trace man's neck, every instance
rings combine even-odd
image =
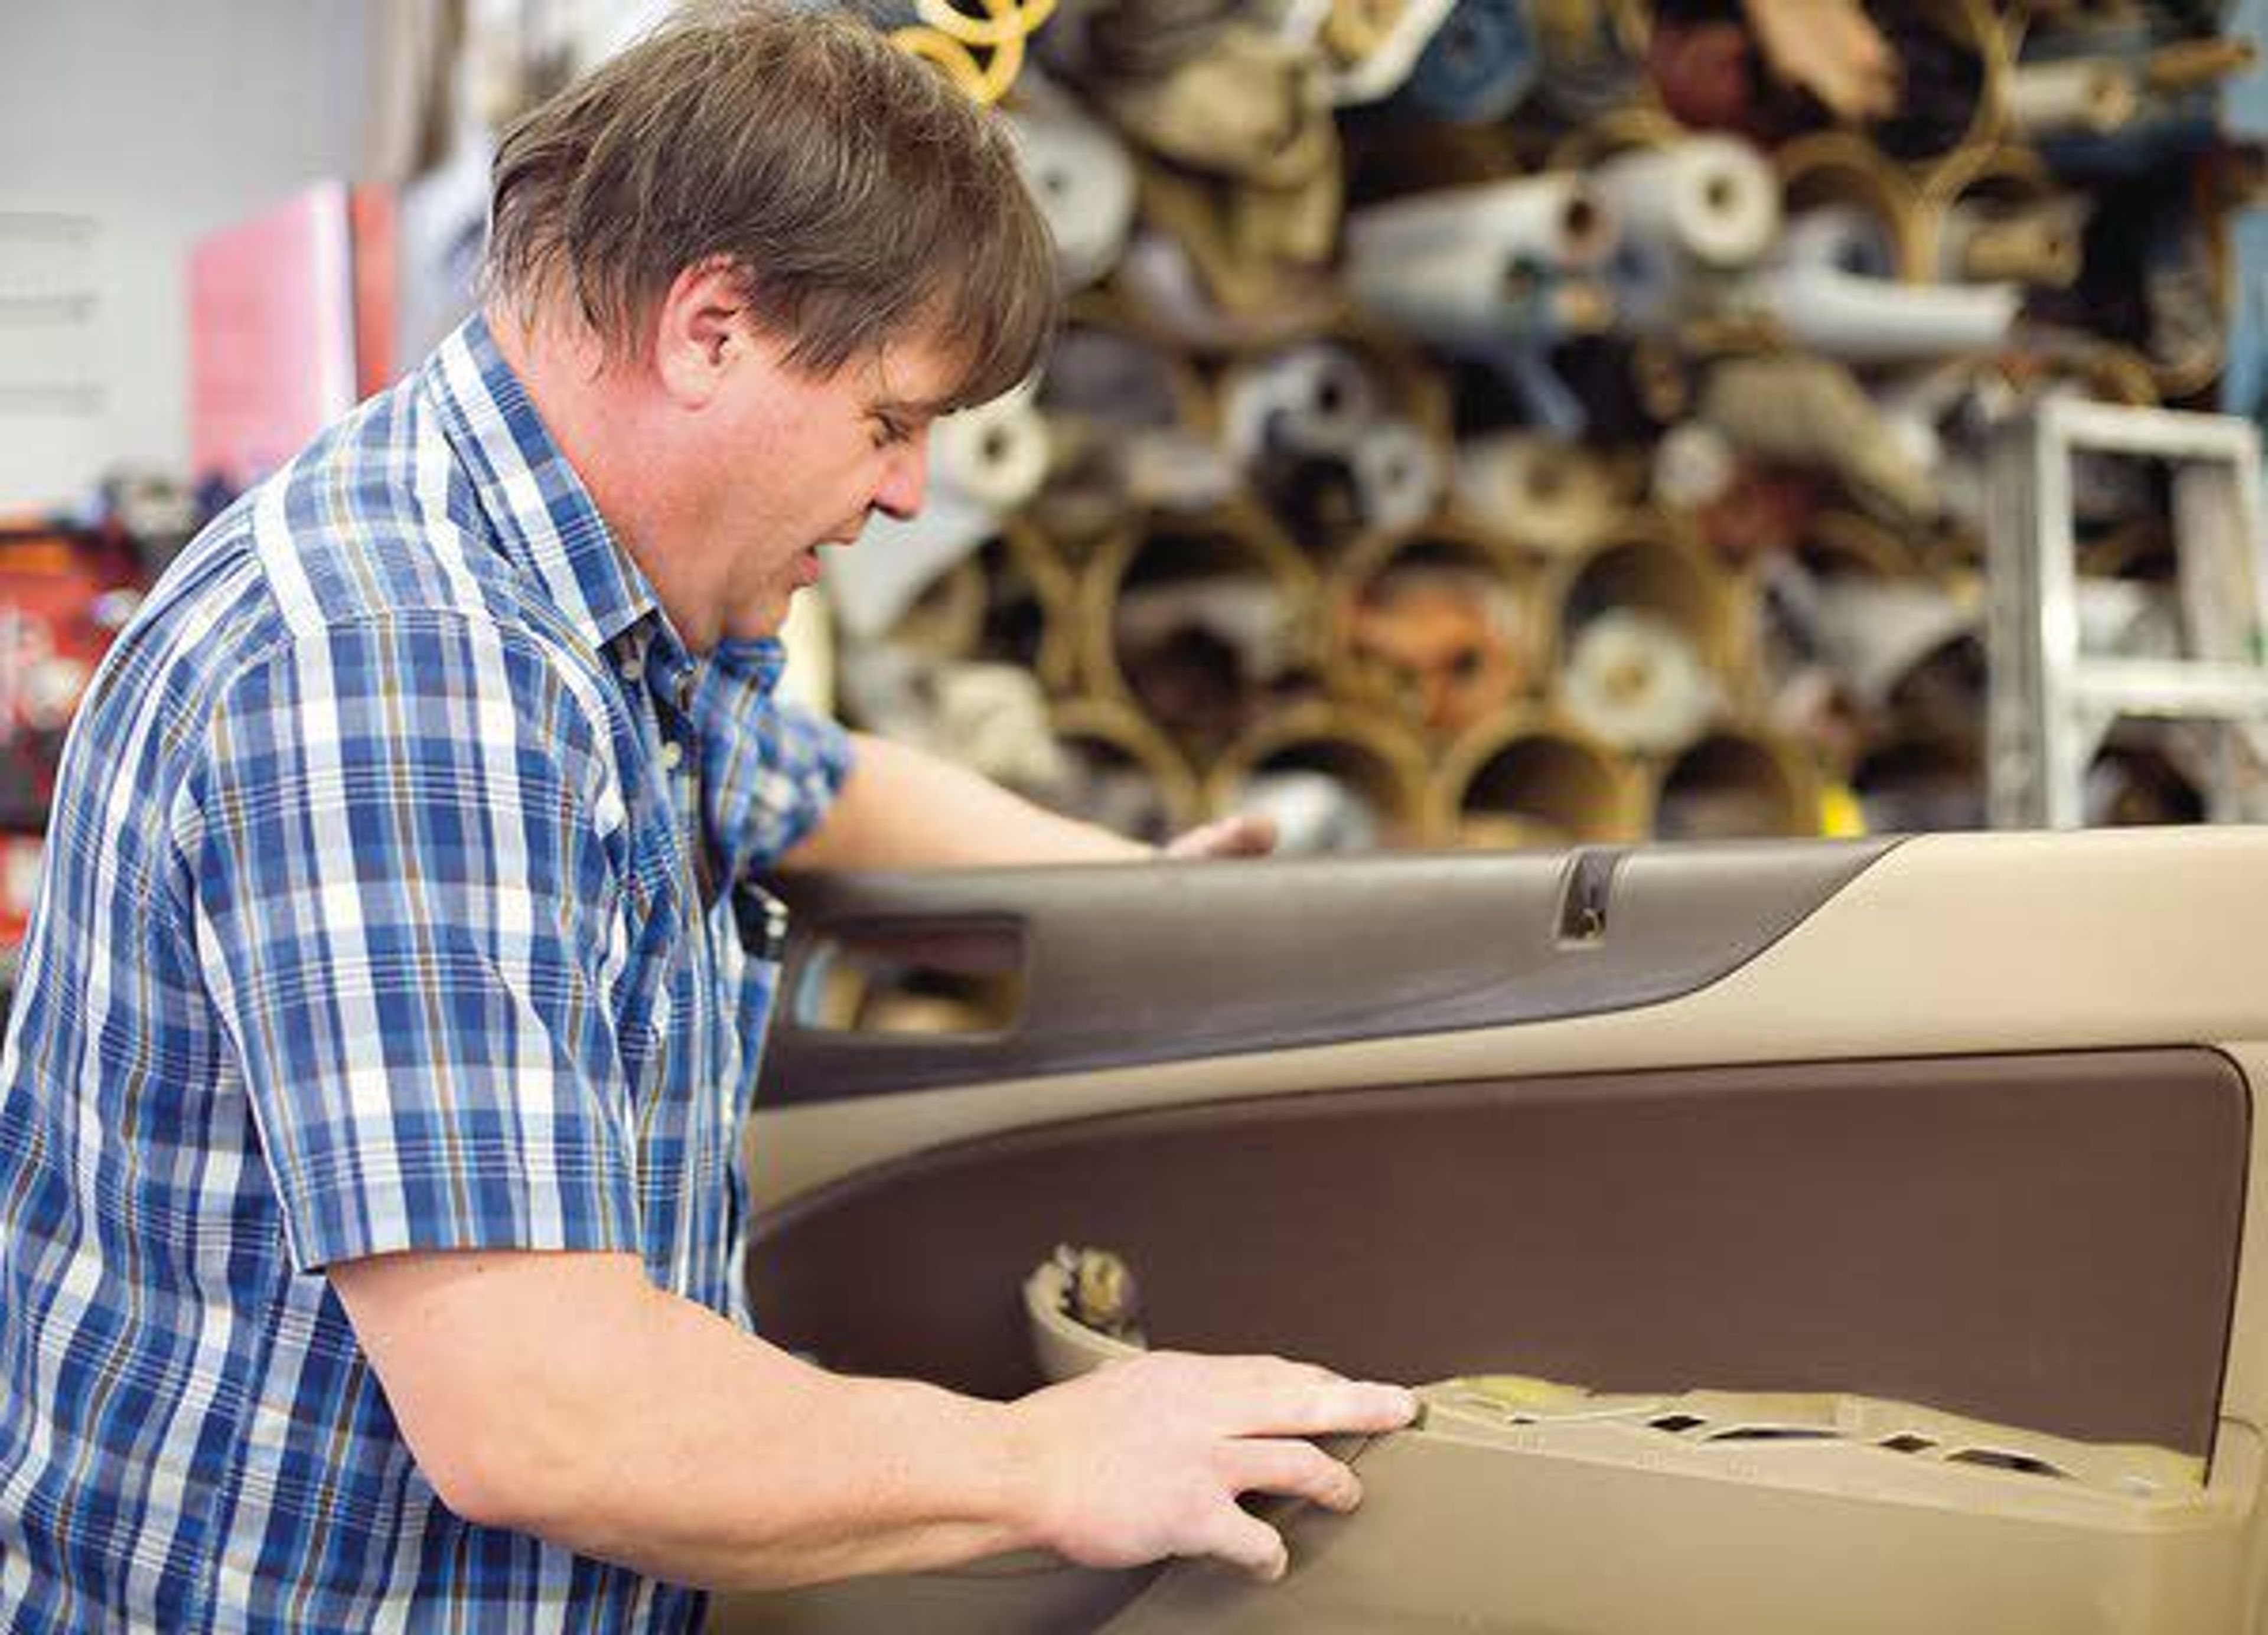
[[[499,352],[520,381],[550,436],[580,479],[616,541],[668,603],[673,578],[656,543],[673,536],[674,452],[657,429],[657,414],[636,366],[608,358],[598,336],[578,321],[562,319],[526,321],[497,304],[483,313]]]

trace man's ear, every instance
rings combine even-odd
[[[732,369],[745,359],[749,341],[745,292],[729,260],[712,258],[681,269],[656,311],[652,354],[657,377],[665,392],[681,407],[698,409],[711,400]]]

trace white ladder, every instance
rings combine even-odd
[[[2050,398],[1995,427],[1991,448],[1988,773],[1991,819],[1995,827],[2074,828],[2083,824],[2086,772],[2114,721],[2129,715],[2228,723],[2217,736],[2208,818],[2225,822],[2257,815],[2258,745],[2268,744],[2268,532],[2264,532],[2260,435],[2250,422],[2235,417]],[[2172,467],[2172,515],[2187,657],[2176,659],[2106,658],[2080,651],[2073,461],[2093,453],[2162,460]]]

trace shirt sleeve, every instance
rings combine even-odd
[[[174,806],[174,836],[189,877],[199,960],[208,989],[236,1050],[294,1262],[302,1270],[391,1250],[494,1248],[636,1250],[638,1240],[630,1111],[608,997],[627,952],[621,908],[623,808],[600,730],[557,661],[527,635],[453,612],[400,612],[304,634],[236,679],[220,702]]]
[[[720,643],[711,658],[694,705],[695,722],[701,744],[703,801],[710,840],[728,881],[770,866],[812,832],[828,811],[850,768],[853,749],[843,727],[773,696],[784,656],[777,640]]]

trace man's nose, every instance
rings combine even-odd
[[[895,452],[873,497],[873,506],[887,515],[901,521],[911,519],[918,511],[924,499],[928,478],[929,434],[927,427]]]

